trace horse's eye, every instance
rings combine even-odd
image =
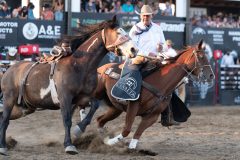
[[[199,58],[202,58],[200,59],[204,58],[204,54],[202,53],[203,54],[199,54]]]

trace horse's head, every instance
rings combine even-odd
[[[188,74],[194,81],[201,82],[205,82],[212,83],[215,77],[213,71],[205,53],[202,47],[202,45],[203,41],[201,40],[198,45],[187,50],[186,51],[187,53],[184,62],[186,67],[185,69]]]
[[[104,28],[102,32],[102,35],[106,48],[110,51],[114,52],[116,55],[121,56],[126,56],[131,58],[135,57],[138,51],[137,47],[135,45],[126,32],[121,28],[120,28],[116,18],[116,16],[114,16],[112,20],[108,22],[111,22],[111,24]]]

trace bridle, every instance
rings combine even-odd
[[[195,66],[191,69],[186,65],[185,64],[182,68],[187,74],[186,78],[187,77],[194,82],[199,83],[206,82],[206,78],[203,71],[204,69],[204,67],[208,67],[212,72],[213,73],[212,69],[210,64],[206,65],[200,65],[199,58],[197,55],[199,52],[205,52],[202,50],[198,50],[194,49],[191,56],[189,58],[187,62],[191,60],[193,57],[194,56],[195,56],[194,65]],[[200,73],[196,76],[191,73],[193,73],[195,69],[200,69]]]
[[[115,42],[113,44],[107,45],[106,42],[105,29],[102,29],[102,38],[105,46],[107,50],[112,51],[109,49],[114,48],[113,52],[116,54],[117,54],[118,46],[132,39],[127,35],[123,35],[119,36]]]

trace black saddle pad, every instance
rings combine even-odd
[[[114,98],[122,100],[136,100],[138,99],[140,94],[142,77],[140,72],[139,70],[141,66],[139,65],[133,65],[132,66],[130,58],[125,62],[121,75],[121,77],[113,87],[111,91],[111,94]]]
[[[172,107],[172,109],[174,120],[178,122],[186,122],[189,117],[190,117],[191,113],[190,111],[178,96],[174,93],[173,92],[171,101]]]

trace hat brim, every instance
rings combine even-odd
[[[17,52],[17,50],[15,49],[11,50],[7,53],[11,56],[15,56]]]
[[[153,13],[140,13],[140,15],[153,15]]]
[[[9,52],[8,54],[11,56],[15,56],[17,52]]]

